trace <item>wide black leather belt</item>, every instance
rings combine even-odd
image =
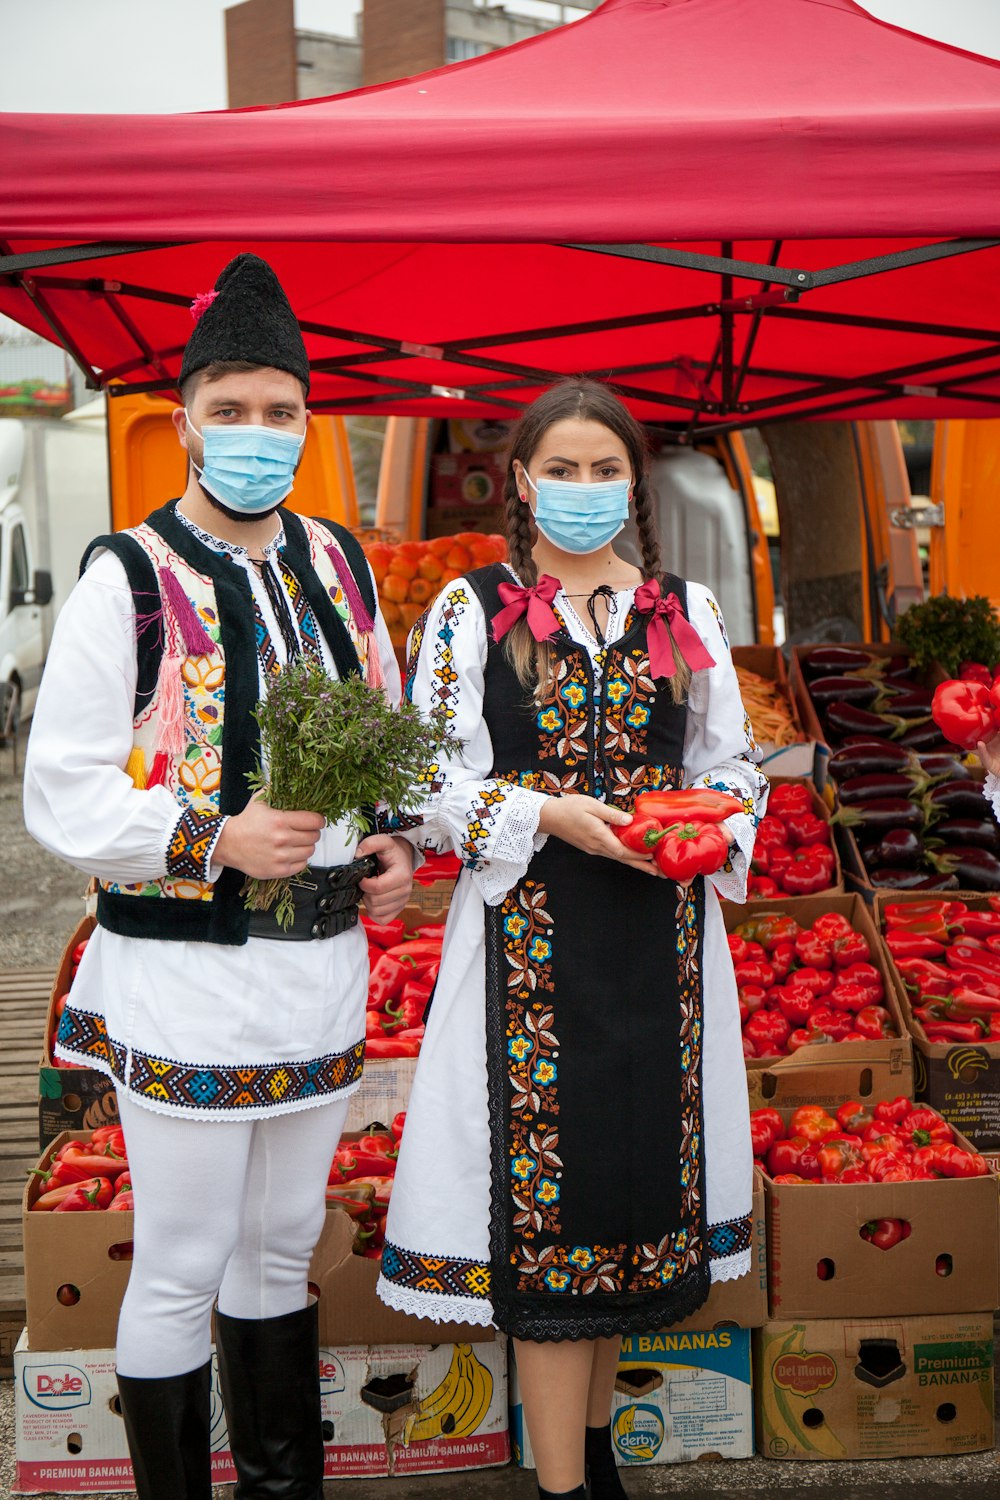
[[[378,860],[372,854],[343,865],[330,867],[309,867],[291,886],[295,920],[285,929],[279,923],[274,909],[251,912],[248,936],[279,940],[306,941],[336,936],[356,926],[361,895],[360,881],[378,874]]]

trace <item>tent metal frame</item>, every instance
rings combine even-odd
[[[811,291],[997,247],[1000,239],[955,238],[815,270],[781,267],[782,240],[774,240],[766,263],[734,258],[732,241],[721,241],[719,255],[648,244],[566,244],[560,248],[687,270],[720,278],[716,300],[622,316],[419,344],[316,321],[302,321],[303,332],[359,346],[357,352],[312,359],[310,368],[318,373],[339,371],[373,393],[311,401],[317,411],[350,412],[431,399],[472,401],[519,411],[524,405],[515,394],[561,378],[567,372],[492,356],[491,347],[525,345],[543,340],[701,319],[717,319],[718,333],[710,361],[680,357],[578,373],[612,381],[624,396],[670,410],[676,423],[687,413],[687,438],[713,435],[782,418],[830,416],[863,404],[866,408],[911,395],[969,400],[1000,406],[1000,395],[969,389],[1000,374],[1000,365],[956,376],[954,370],[1000,357],[1000,330],[808,308],[799,300]],[[22,290],[94,389],[106,388],[111,396],[176,389],[167,363],[181,356],[183,345],[154,349],[125,304],[129,298],[187,307],[192,297],[109,278],[53,274],[61,267],[172,248],[186,242],[93,242],[16,253],[0,239],[0,282]],[[960,340],[974,347],[846,376],[776,369],[752,363],[753,350],[764,318],[792,318],[875,331],[902,332]],[[136,355],[98,373],[54,309],[50,292],[75,291],[102,299],[136,348]],[[457,388],[375,372],[371,366],[408,359],[440,361],[492,376]],[[672,371],[691,385],[691,395],[669,394],[627,383],[627,377]],[[748,377],[776,380],[799,387],[749,401],[742,396]],[[735,279],[758,281],[758,290],[735,297]],[[737,350],[737,318],[750,318],[742,349]],[[128,374],[153,370],[157,378],[129,382]]]

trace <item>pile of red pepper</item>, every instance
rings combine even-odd
[[[635,800],[632,823],[612,829],[625,847],[636,852],[652,851],[659,869],[672,880],[685,883],[698,875],[711,875],[721,869],[729,857],[729,842],[721,827],[722,820],[744,811],[742,800],[710,787],[642,793]]]
[[[967,662],[959,668],[959,679],[948,679],[935,689],[931,709],[933,720],[947,740],[965,750],[974,750],[978,742],[991,739],[1000,729],[1000,666],[991,670],[981,663]]]
[[[108,1210],[128,1213],[134,1206],[124,1136],[120,1126],[109,1125],[95,1129],[86,1140],[67,1142],[54,1154],[47,1169],[35,1168],[32,1174],[40,1179],[42,1190],[30,1207],[32,1212],[90,1212]]]
[[[812,794],[806,782],[775,783],[771,788],[766,815],[758,826],[748,887],[749,896],[768,899],[784,895],[808,897],[835,885],[836,862],[828,822],[814,811]]]
[[[368,1060],[418,1056],[424,1031],[424,1020],[441,963],[444,924],[430,924],[408,933],[401,918],[381,925],[363,915],[361,919],[368,938],[370,970],[366,1023],[366,1056]]]
[[[827,912],[805,929],[788,913],[766,912],[740,923],[728,937],[737,981],[745,1058],[750,1059],[784,1056],[806,1045],[846,1041],[871,1041],[897,1035],[892,1016],[882,1003],[885,994],[881,971],[872,963],[868,942],[841,913]]]
[[[890,903],[883,908],[884,940],[907,990],[914,1018],[922,1027],[928,1041],[942,1044],[1000,1042],[1000,897],[988,897],[986,910],[972,911],[964,901],[928,900]]]
[[[85,938],[74,947],[71,959],[71,972],[67,991],[58,996],[52,1009],[52,1028],[49,1038],[49,1053],[54,1067],[68,1069],[78,1065],[70,1063],[56,1057],[55,1048],[61,1017],[68,999],[69,991],[75,978],[89,939]]]
[[[385,1242],[385,1224],[405,1118],[405,1111],[396,1115],[388,1130],[374,1126],[363,1136],[341,1141],[333,1158],[326,1193],[327,1204],[344,1210],[355,1223],[354,1254],[378,1260]]]
[[[751,1111],[751,1132],[755,1161],[777,1184],[903,1182],[990,1175],[990,1168],[984,1157],[957,1144],[953,1129],[936,1110],[901,1096],[868,1108],[856,1100],[843,1104],[833,1114],[822,1105],[807,1105],[793,1111],[787,1125],[779,1111],[769,1106]]]

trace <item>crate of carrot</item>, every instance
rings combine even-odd
[[[469,571],[507,558],[506,539],[500,535],[462,532],[454,535],[419,541],[404,541],[394,544],[378,540],[368,543],[364,549],[374,574],[382,611],[394,645],[401,646],[418,618],[448,584]]]

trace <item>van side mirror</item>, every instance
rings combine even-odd
[[[53,595],[53,587],[51,571],[46,570],[35,570],[32,587],[20,590],[15,589],[11,591],[11,608],[15,608],[21,605],[36,606],[45,606],[51,602]]]

